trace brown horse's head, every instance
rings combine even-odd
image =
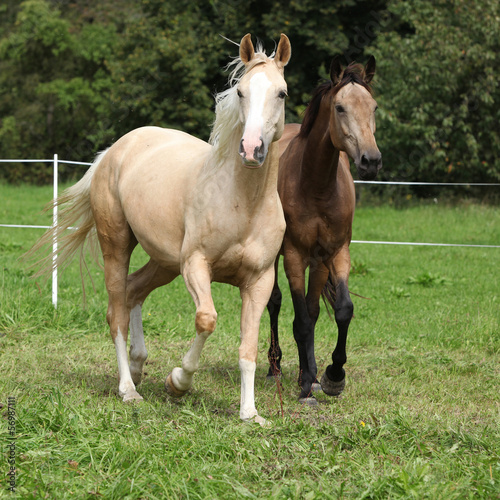
[[[365,180],[373,180],[382,166],[382,156],[377,146],[374,135],[375,131],[375,112],[377,108],[377,104],[372,95],[370,84],[375,72],[375,59],[372,55],[364,68],[357,64],[351,64],[343,69],[337,56],[332,60],[330,75],[332,84],[331,91],[330,133],[333,145],[338,149],[345,152],[354,160],[360,179]]]

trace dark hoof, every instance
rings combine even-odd
[[[345,387],[345,376],[341,381],[335,382],[330,380],[327,376],[325,371],[321,379],[321,386],[324,393],[330,396],[339,396],[343,391]]]
[[[299,401],[300,403],[311,407],[318,406],[318,402],[316,398],[312,396],[311,397],[299,398]]]
[[[173,383],[171,373],[167,376],[165,383],[165,387],[166,391],[171,397],[176,398],[180,398],[185,395],[187,391],[182,391],[176,388]]]

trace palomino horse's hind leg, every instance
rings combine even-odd
[[[254,387],[256,366],[258,350],[258,340],[260,321],[263,312],[265,308],[273,286],[274,280],[274,269],[270,268],[254,284],[246,284],[240,288],[240,294],[242,299],[241,322],[241,341],[239,349],[239,364],[241,375],[240,419],[255,422],[261,425],[266,425],[266,421],[258,415],[255,405]]]
[[[110,327],[110,332],[114,343],[117,356],[119,375],[119,393],[123,401],[142,400],[142,398],[136,390],[130,371],[127,353],[127,340],[130,316],[126,301],[126,293],[127,279],[130,257],[133,247],[130,236],[124,235],[124,231],[116,231],[112,238],[99,234],[104,261],[104,269],[106,286],[108,293],[108,305],[107,320]]]
[[[143,325],[142,320],[142,305],[149,294],[155,289],[168,283],[174,279],[178,274],[161,268],[156,262],[150,260],[147,264],[137,271],[128,276],[127,285],[127,305],[130,312],[130,349],[129,353],[131,378],[136,386],[140,384],[142,377],[142,371],[144,363],[148,355],[144,339]]]
[[[181,368],[177,367],[173,369],[166,379],[165,386],[168,393],[174,397],[181,397],[188,391],[192,384],[193,376],[199,366],[199,359],[206,340],[215,329],[216,325],[217,315],[212,299],[210,286],[211,282],[210,272],[203,256],[197,255],[186,262],[182,273],[187,287],[194,300],[196,307],[196,317],[195,322],[196,332],[196,336],[192,345],[188,352],[183,359]]]
[[[345,246],[335,257],[330,274],[332,276],[335,288],[335,301],[334,305],[335,317],[338,329],[338,338],[336,347],[332,354],[332,364],[328,366],[321,380],[322,389],[327,394],[333,396],[339,396],[345,387],[345,372],[343,367],[347,360],[346,351],[346,344],[349,325],[353,315],[353,305],[348,288],[348,279],[350,267],[350,256],[348,246]]]
[[[279,255],[275,262],[275,275],[274,286],[267,307],[270,318],[270,346],[268,352],[269,369],[267,376],[268,379],[273,379],[281,376],[281,366],[282,352],[279,344],[278,325],[278,319],[282,302],[282,294],[278,284],[278,273]]]

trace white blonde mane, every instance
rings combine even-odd
[[[227,155],[233,143],[233,139],[237,136],[241,136],[242,132],[239,122],[239,99],[237,93],[237,86],[245,74],[255,66],[266,62],[274,56],[274,51],[269,58],[265,53],[262,45],[259,41],[256,47],[256,51],[253,59],[246,66],[238,56],[227,65],[226,69],[234,68],[231,72],[228,81],[230,88],[215,95],[215,101],[216,105],[215,112],[215,118],[209,140],[209,143],[214,146],[211,158],[217,162],[223,160]]]

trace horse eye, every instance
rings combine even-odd
[[[344,107],[340,105],[336,105],[336,107],[335,108],[338,113],[344,113],[345,111]]]
[[[238,97],[240,98],[244,97],[243,96],[240,90],[238,88],[237,93]]]
[[[378,105],[377,105],[374,110],[374,112],[378,110],[379,109]]]
[[[280,91],[282,92],[279,92],[278,97],[281,99],[285,99],[283,98],[287,97],[287,93],[284,91]]]

